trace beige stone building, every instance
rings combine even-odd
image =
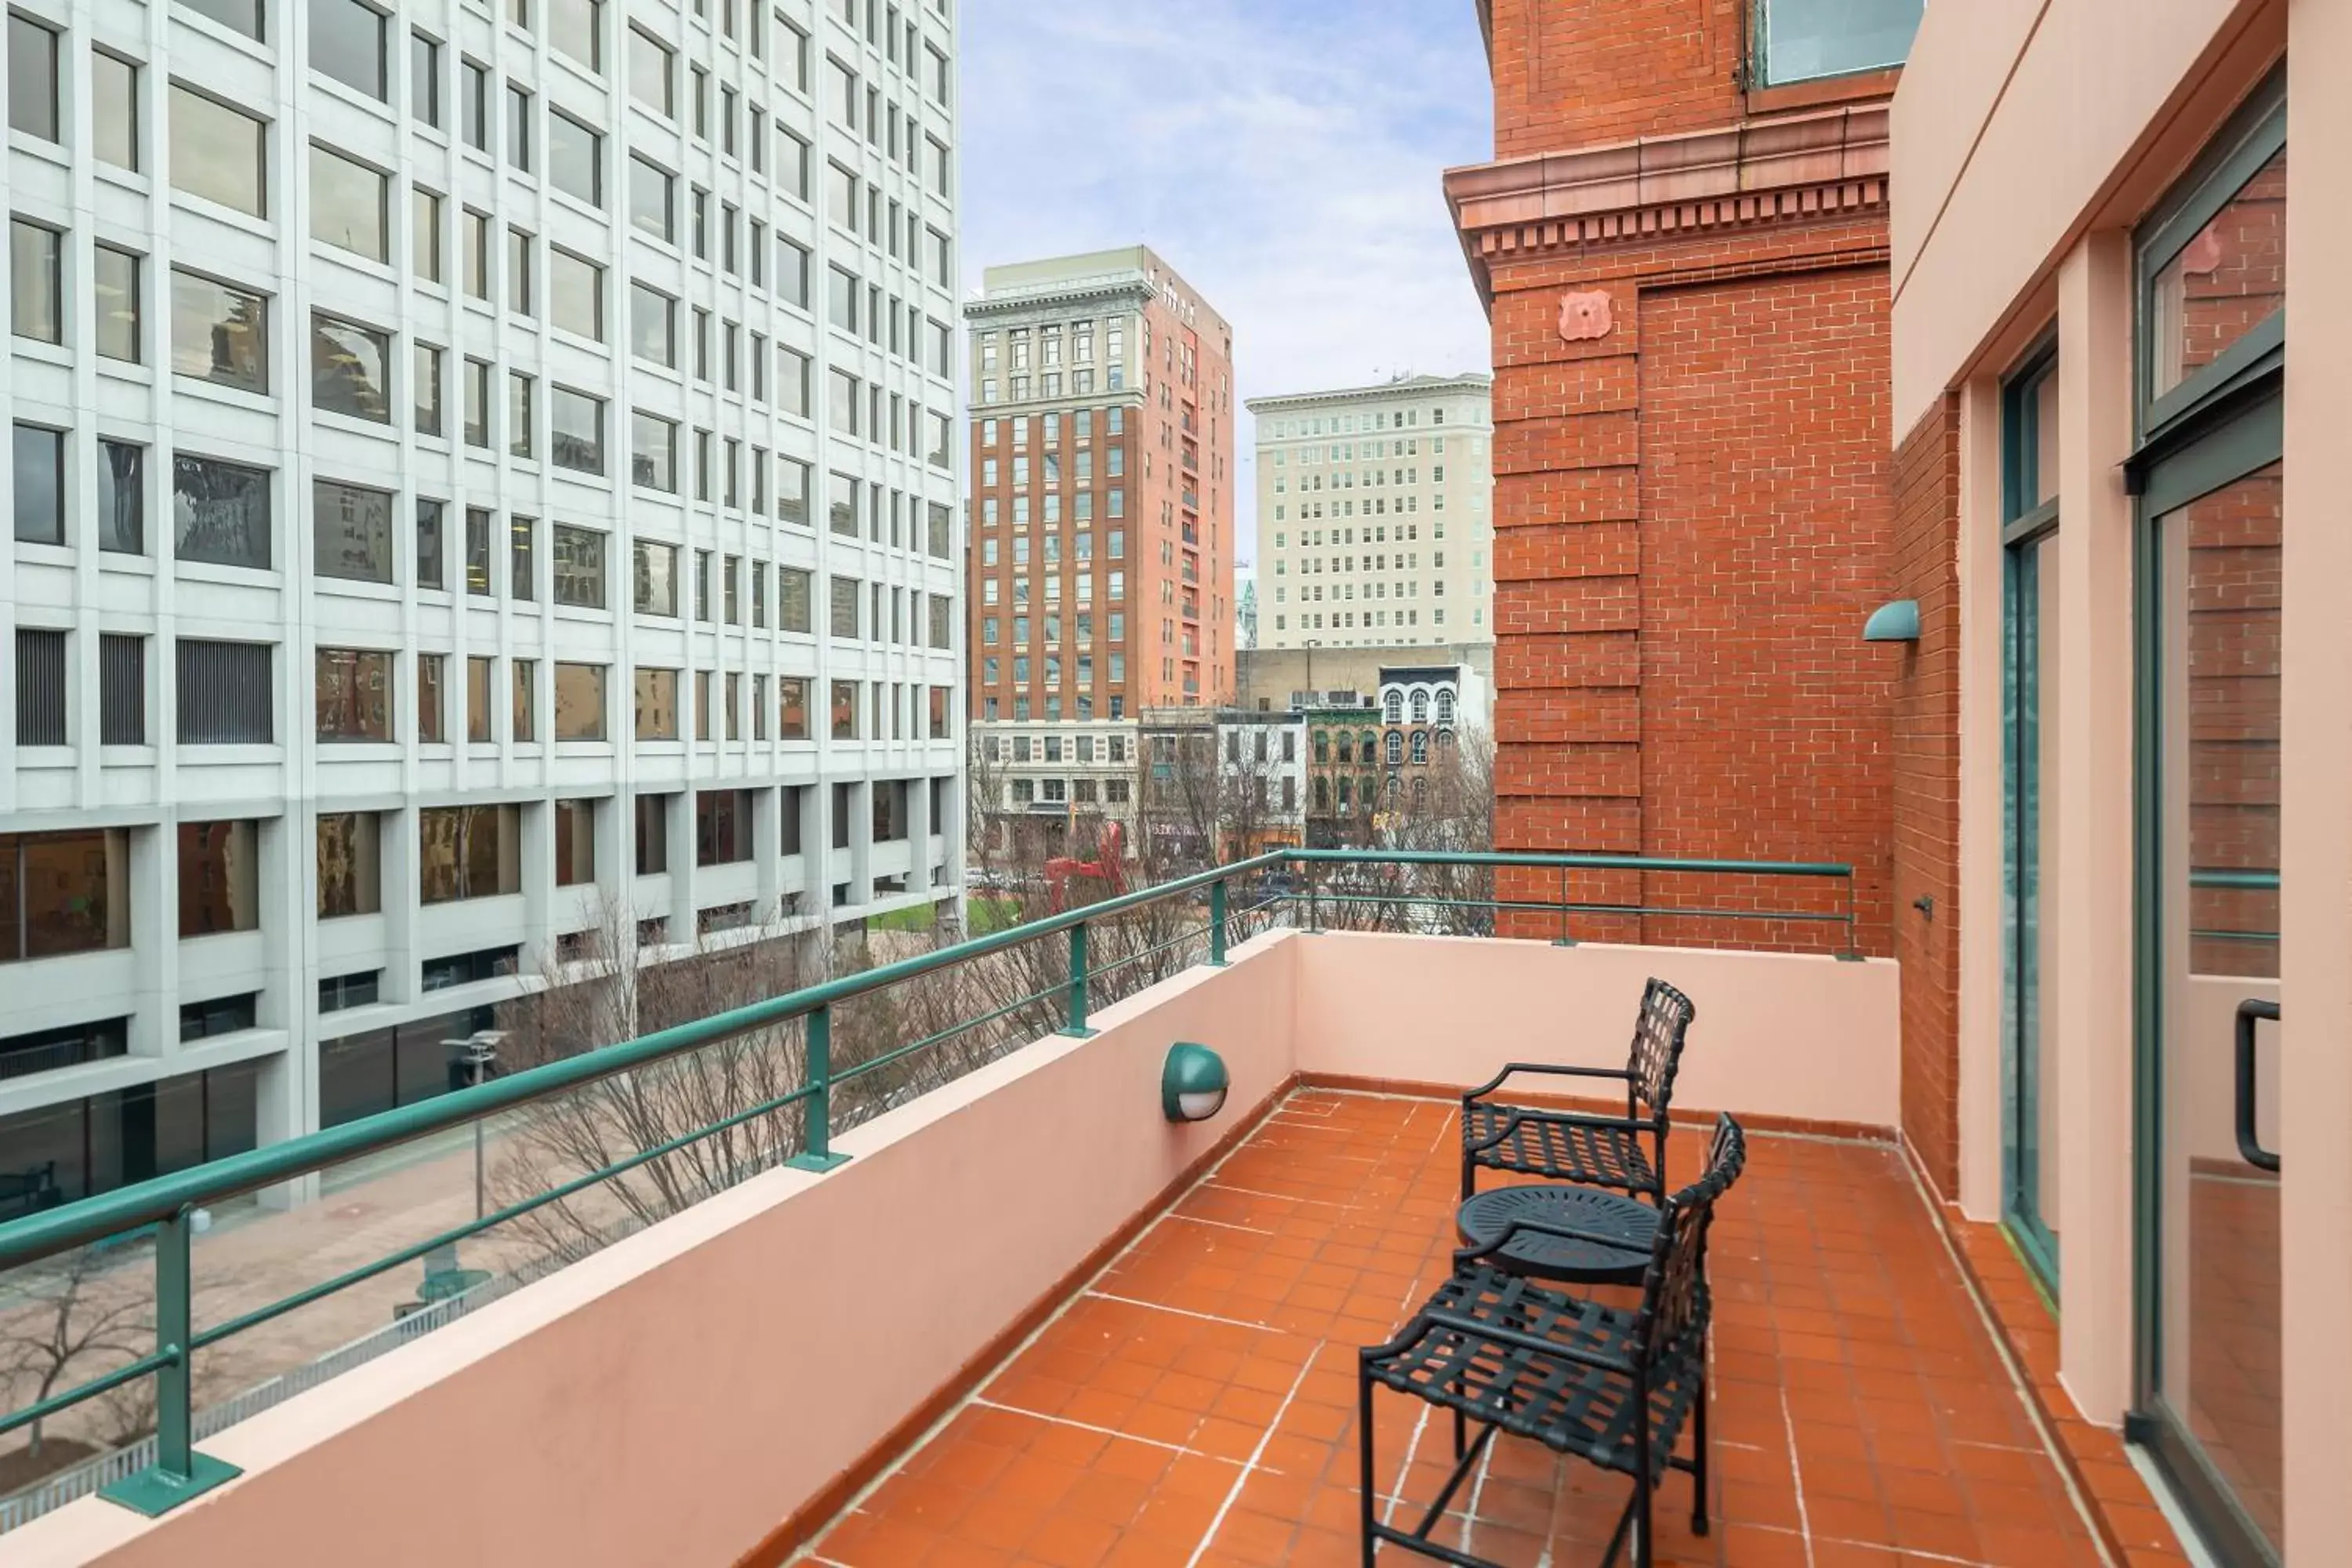
[[[1472,374],[1454,377],[1410,376],[1367,387],[1252,399],[1246,405],[1257,416],[1258,647],[1265,649],[1492,642],[1491,375]]]

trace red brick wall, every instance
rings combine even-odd
[[[1868,216],[1538,257],[1495,268],[1498,846],[1513,848],[1853,863],[1864,949],[1887,952],[1891,863],[1890,655],[1860,641],[1862,623],[1892,593],[1886,282],[1884,220]],[[1842,884],[1654,875],[1588,877],[1570,882],[1579,900],[1746,910],[1842,910]],[[1829,952],[1844,946],[1841,925],[1752,920],[1586,917],[1578,928],[1594,938],[1722,942]],[[1558,333],[1559,296],[1567,289],[1607,290],[1614,326],[1604,338],[1568,343]],[[1522,879],[1511,897],[1558,896],[1556,877]]]
[[[1726,123],[1738,118],[1743,102],[1737,73],[1744,56],[1746,0],[1493,0],[1492,68],[1496,96],[1496,155],[1498,159]]]
[[[1957,399],[1948,395],[1906,437],[1895,458],[1894,596],[1918,600],[1922,637],[1903,653],[1894,689],[1894,953],[1901,964],[1902,1125],[1931,1179],[1947,1197],[1958,1193],[1958,722],[1959,617],[1955,565],[1958,502],[1958,415]],[[1922,897],[1932,900],[1932,913],[1913,907]]]
[[[1852,863],[1863,927],[1876,942],[1886,930],[1891,782],[1885,651],[1860,640],[1868,614],[1889,596],[1890,376],[1887,272],[1876,265],[1643,291],[1642,650],[1644,851],[1655,855]],[[1815,908],[1821,890],[1771,879],[1735,889],[1718,879],[1651,878],[1648,903],[1681,902],[1684,890],[1704,890],[1708,907]],[[1823,933],[1775,922],[1649,921],[1652,942],[1708,937],[1811,947]]]

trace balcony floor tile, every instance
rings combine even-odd
[[[1450,1269],[1458,1168],[1456,1109],[1450,1103],[1301,1089],[1153,1224],[930,1436],[814,1540],[799,1560],[845,1568],[982,1564],[1009,1568],[1197,1568],[1357,1563],[1356,1347],[1386,1338]],[[1711,1417],[1716,1439],[1710,1534],[1690,1531],[1688,1478],[1672,1478],[1658,1500],[1659,1562],[1723,1568],[2063,1568],[2101,1561],[2091,1534],[1898,1153],[1885,1144],[1760,1135],[1714,1228],[1709,1265],[1717,1301]],[[1502,1436],[1440,1529],[1446,1542],[1511,1565],[1596,1562],[1625,1497],[1624,1481]],[[1448,1439],[1442,1414],[1382,1390],[1375,1395],[1384,1510],[1398,1516],[1442,1485]],[[1686,1179],[1703,1152],[1704,1134],[1676,1131],[1669,1169]]]

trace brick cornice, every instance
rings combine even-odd
[[[1887,196],[1888,109],[1883,101],[1750,120],[1727,127],[1458,167],[1444,174],[1444,192],[1481,297],[1492,298],[1488,267],[1495,258],[1792,222],[1884,210]]]

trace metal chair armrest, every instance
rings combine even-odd
[[[1630,1132],[1656,1132],[1659,1124],[1654,1120],[1527,1107],[1510,1107],[1510,1121],[1515,1123],[1533,1123],[1559,1126],[1574,1126],[1600,1130],[1613,1130]]]
[[[1464,1152],[1465,1156],[1474,1156],[1496,1147],[1508,1139],[1521,1122],[1525,1113],[1519,1107],[1505,1107],[1506,1114],[1500,1126],[1484,1138],[1473,1141],[1466,1137],[1466,1123]]]
[[[1630,1068],[1592,1068],[1537,1063],[1515,1062],[1509,1064],[1485,1084],[1464,1093],[1463,1102],[1466,1106],[1480,1100],[1498,1088],[1515,1073],[1536,1073],[1555,1076],[1597,1078],[1628,1081],[1632,1076]]]

